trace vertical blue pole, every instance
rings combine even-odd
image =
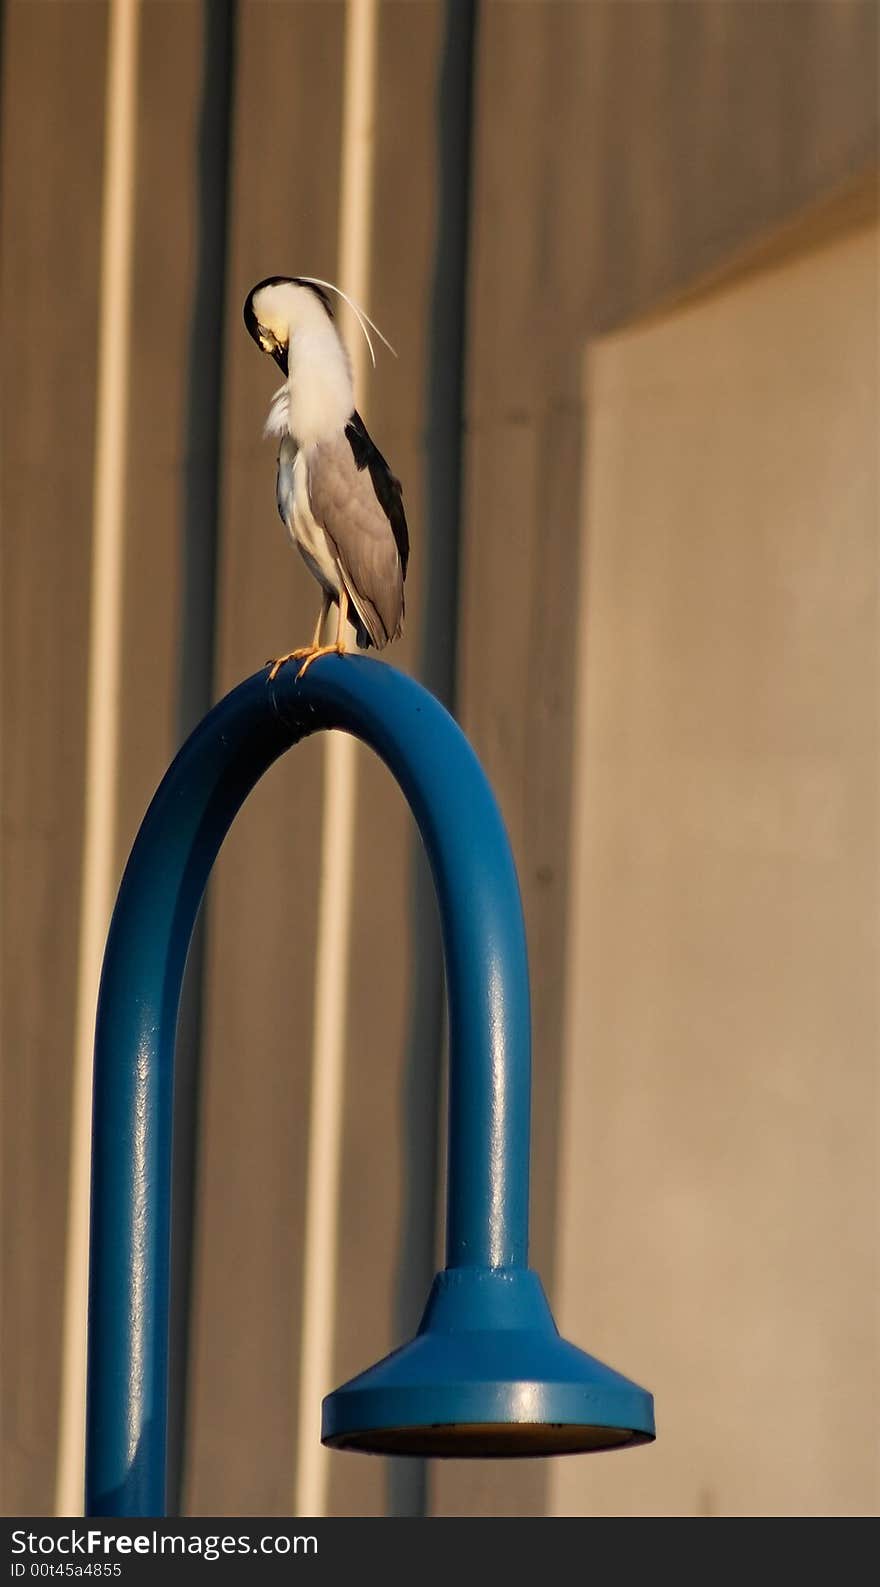
[[[88,1515],[162,1515],[165,1509],[168,1303],[174,1043],[183,972],[195,918],[214,859],[240,805],[271,763],[301,738],[321,729],[338,728],[358,736],[386,762],[408,799],[426,847],[437,888],[445,951],[450,1038],[447,1254],[450,1267],[521,1267],[527,1262],[530,1051],[528,972],[519,888],[506,834],[490,787],[465,737],[433,696],[394,669],[365,659],[330,657],[311,668],[301,683],[293,666],[285,667],[271,686],[264,671],[237,687],[200,724],[177,756],[147,812],[124,874],[108,938],[98,1009],[95,1056],[86,1501]]]

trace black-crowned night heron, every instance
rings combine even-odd
[[[351,363],[336,327],[326,287],[333,285],[306,278],[270,277],[251,289],[244,307],[245,325],[257,345],[277,362],[286,379],[273,398],[264,433],[279,435],[277,506],[281,519],[322,591],[322,602],[313,642],[273,661],[271,679],[288,659],[303,659],[300,677],[319,655],[346,652],[346,621],[354,623],[358,647],[380,649],[401,635],[409,540],[400,484],[371,438],[355,407]],[[335,645],[321,645],[325,620],[333,603],[339,608]],[[365,316],[352,304],[373,354]]]

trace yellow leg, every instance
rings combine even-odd
[[[330,605],[330,598],[325,592],[323,596],[322,603],[318,619],[312,644],[310,648],[313,651],[319,649],[321,642],[321,638],[325,620],[329,611]],[[294,654],[300,655],[303,652],[298,652]]]
[[[269,681],[273,681],[281,667],[290,660],[304,660],[298,675],[301,679],[313,661],[326,654],[346,654],[345,632],[349,602],[346,590],[342,588],[339,595],[337,633],[336,643],[328,646],[320,644],[323,627],[331,604],[330,597],[325,593],[312,645],[299,648],[270,662]]]
[[[346,655],[346,628],[348,608],[348,597],[344,587],[340,587],[338,606],[337,639],[335,645],[321,646],[314,648],[304,661],[298,675],[298,680],[302,679],[313,662],[323,655],[332,654]]]
[[[300,647],[289,653],[268,662],[271,669],[269,676],[269,681],[273,681],[281,667],[290,660],[297,660],[314,655],[320,648],[322,631],[331,604],[329,595],[325,591],[312,643],[306,647]]]

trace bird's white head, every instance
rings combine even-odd
[[[244,320],[249,333],[262,351],[273,357],[287,377],[289,373],[290,343],[298,336],[314,334],[339,340],[333,321],[331,299],[321,285],[306,282],[299,278],[270,277],[261,282],[249,293],[244,306]]]
[[[371,328],[396,358],[396,352],[382,332],[362,309],[340,288],[331,282],[311,277],[288,278],[270,277],[260,282],[249,294],[244,306],[244,318],[247,329],[262,350],[272,356],[287,373],[289,342],[296,331],[307,327],[327,329],[316,307],[315,300],[321,305],[327,318],[333,323],[333,312],[329,292],[335,293],[352,309],[367,343],[373,368],[376,363],[374,347],[369,332]]]
[[[329,438],[345,425],[355,407],[350,359],[335,325],[329,290],[350,304],[365,337],[374,366],[375,356],[368,326],[393,350],[383,335],[363,311],[335,284],[310,277],[288,278],[270,276],[251,290],[244,305],[244,320],[249,333],[262,351],[272,357],[285,374],[285,384],[275,396],[266,428],[268,434],[290,432],[300,444]]]
[[[355,406],[350,359],[334,323],[330,298],[322,285],[297,278],[273,277],[258,284],[248,296],[243,310],[246,327],[261,350],[273,358],[285,375],[285,383],[274,398],[266,427],[266,433],[291,434],[300,446],[332,438],[343,429]]]

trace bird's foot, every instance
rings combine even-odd
[[[301,681],[309,667],[322,656],[335,654],[343,656],[347,653],[344,645],[338,643],[332,645],[320,646],[316,648],[312,648],[308,651],[298,674],[298,681]]]
[[[273,681],[283,665],[292,660],[299,660],[313,654],[314,646],[307,646],[298,648],[277,658],[269,658],[265,664],[271,668],[268,681]]]
[[[346,651],[344,645],[334,644],[327,646],[313,646],[301,647],[274,660],[267,663],[271,668],[268,681],[273,681],[283,665],[292,660],[302,660],[303,664],[298,673],[300,679],[304,676],[310,665],[321,656],[332,654],[345,655]]]

